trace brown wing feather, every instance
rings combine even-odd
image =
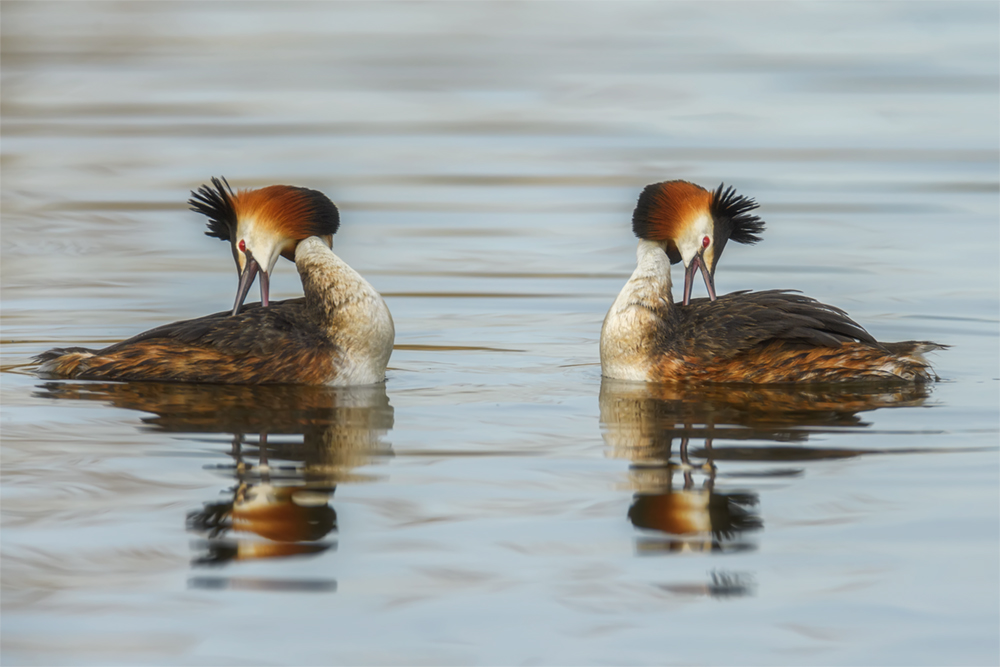
[[[225,312],[161,326],[100,350],[52,350],[36,358],[45,363],[41,371],[60,376],[83,379],[250,384],[294,383],[299,384],[321,384],[335,377],[338,350],[310,316],[301,298],[271,304],[267,309],[252,305],[234,317]]]
[[[843,311],[792,291],[772,290],[760,292],[738,292],[725,295],[713,302],[706,299],[693,300],[689,306],[677,306],[671,309],[656,340],[659,361],[650,375],[657,382],[695,381],[729,383],[746,383],[886,381],[928,381],[936,378],[920,352],[937,348],[934,344],[913,342],[885,345],[878,342]]]
[[[659,361],[651,374],[659,382],[691,381],[730,383],[746,383],[886,381],[928,381],[936,378],[920,352],[938,348],[935,344],[912,342],[886,345],[878,342],[843,311],[792,291],[772,290],[760,292],[738,292],[725,295],[714,302],[704,299],[695,300],[689,305],[672,308],[656,340]]]
[[[170,339],[187,344],[214,347],[230,355],[252,354],[265,355],[280,352],[283,345],[303,346],[319,345],[326,340],[307,310],[304,297],[272,303],[268,308],[261,308],[259,303],[249,304],[235,316],[225,311],[189,320],[175,322],[151,329],[101,350],[102,354],[114,353],[123,348],[145,341],[160,339]]]
[[[676,306],[672,308],[659,343],[663,354],[725,359],[734,357],[762,344],[777,341],[802,349],[821,347],[839,347],[842,343],[856,342],[886,352],[885,348],[843,311],[792,291],[770,290],[759,292],[736,292],[722,296],[713,302],[706,299],[694,299],[689,306]]]

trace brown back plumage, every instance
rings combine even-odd
[[[225,312],[161,326],[100,350],[77,348],[50,350],[34,359],[43,364],[39,371],[42,375],[97,380],[218,383],[235,384],[321,384],[331,381],[336,375],[337,349],[304,306],[303,298],[272,303],[267,309],[253,303],[235,316]]]
[[[656,381],[681,381],[770,383],[787,382],[843,382],[863,380],[903,381],[929,381],[937,378],[921,353],[944,346],[923,342],[881,344],[843,311],[792,291],[771,290],[759,292],[736,292],[721,296],[715,301],[696,299],[688,306],[675,306],[666,313],[662,329],[653,335],[658,360],[654,373]]]
[[[697,346],[702,356],[719,357],[730,357],[765,342],[777,339],[809,347],[819,346],[836,347],[843,343],[859,342],[885,350],[865,329],[855,322],[841,309],[824,304],[791,290],[768,290],[759,292],[739,291],[720,296],[715,302],[705,298],[695,299],[687,306],[676,306],[669,311],[669,325],[673,332],[668,347],[681,353],[687,346]]]

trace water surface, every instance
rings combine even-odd
[[[2,290],[2,653],[5,664],[996,664],[1000,659],[998,469],[998,78],[1000,13],[994,3],[786,4],[722,3],[372,4],[3,3]],[[718,290],[793,288],[844,308],[881,340],[927,339],[953,346],[933,358],[943,382],[928,387],[684,390],[602,381],[597,350],[601,319],[635,265],[630,212],[643,185],[671,178],[731,184],[759,201],[768,229],[758,247],[729,246],[717,276]],[[30,374],[29,357],[56,345],[102,346],[159,324],[227,309],[237,286],[228,248],[203,234],[204,219],[184,207],[189,192],[216,174],[243,188],[286,182],[324,190],[342,209],[335,250],[386,295],[398,335],[385,387],[351,389],[190,387],[41,380]],[[274,299],[300,295],[297,273],[283,260],[271,282]]]

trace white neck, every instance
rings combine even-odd
[[[651,241],[640,240],[637,249],[637,267],[622,292],[629,290],[633,293],[634,300],[650,308],[659,309],[665,306],[669,309],[673,304],[672,295],[671,266],[665,250],[665,244]]]
[[[385,368],[392,350],[394,338],[394,324],[385,302],[375,289],[359,274],[341,259],[319,237],[311,237],[299,242],[295,254],[295,262],[302,281],[307,309],[314,314],[320,326],[326,329],[331,339],[339,348],[344,367],[334,384],[370,384],[383,381]]]
[[[601,338],[602,373],[607,377],[644,381],[654,356],[651,340],[658,330],[662,328],[673,305],[671,292],[670,263],[665,251],[665,243],[640,240],[637,250],[637,267],[611,307],[603,323]]]

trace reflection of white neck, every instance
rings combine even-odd
[[[358,273],[342,260],[319,237],[311,237],[299,243],[296,249],[295,262],[301,278],[307,307],[338,349],[341,367],[333,384],[371,384],[383,381],[385,368],[392,350],[394,338],[394,324],[385,302],[375,289]]]
[[[637,249],[637,267],[611,307],[604,321],[601,338],[601,358],[603,376],[629,380],[646,381],[654,350],[651,339],[664,322],[673,305],[671,293],[670,263],[665,251],[665,243],[641,240]]]

